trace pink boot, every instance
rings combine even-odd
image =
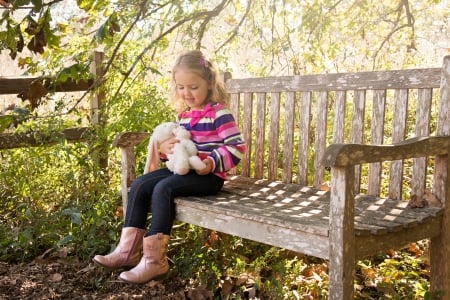
[[[121,273],[119,278],[125,281],[133,283],[145,283],[153,279],[159,279],[168,273],[169,268],[167,256],[167,250],[170,236],[159,233],[159,234],[146,237],[143,240],[143,256],[138,265],[132,269]]]
[[[146,231],[147,230],[143,229],[132,227],[126,227],[122,229],[121,237],[119,243],[112,253],[105,256],[97,255],[92,260],[97,264],[110,269],[126,268],[133,267],[137,265],[140,259],[141,255],[142,243],[142,239]]]

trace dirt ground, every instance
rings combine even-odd
[[[198,288],[187,288],[186,282],[170,275],[165,280],[158,282],[154,281],[141,285],[125,283],[118,279],[119,272],[108,272],[90,262],[72,262],[65,260],[55,260],[51,261],[37,261],[27,264],[8,264],[0,261],[0,299],[81,299],[85,300],[96,299],[172,299],[183,300],[188,299],[197,300],[213,298],[213,292]]]

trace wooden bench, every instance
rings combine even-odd
[[[450,215],[448,203],[450,191],[449,161],[450,141],[450,55],[440,68],[240,79],[227,79],[227,86],[232,99],[231,106],[248,146],[248,153],[218,196],[177,198],[177,219],[206,228],[329,260],[329,299],[352,299],[354,292],[353,284],[356,261],[384,250],[403,247],[408,243],[424,239],[431,239],[431,293],[445,292],[443,299],[450,299],[450,226]],[[135,175],[134,147],[148,137],[148,133],[128,133],[117,135],[114,145],[120,147],[122,154],[123,179],[122,184],[124,208],[127,200],[127,190]]]

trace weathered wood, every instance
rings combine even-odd
[[[366,91],[364,90],[360,91],[354,91],[354,98],[352,120],[352,135],[351,142],[357,144],[361,144],[365,141],[363,139],[364,127],[365,113]],[[356,164],[355,169],[355,190],[356,192],[360,191],[361,170],[361,166]]]
[[[386,90],[374,90],[373,105],[372,115],[371,130],[371,144],[383,144],[384,132],[384,124],[386,101]],[[374,163],[370,164],[369,169],[369,175],[368,194],[377,196],[380,195],[381,169],[381,163],[379,162]]]
[[[428,136],[430,133],[431,115],[432,93],[432,89],[419,89],[418,94],[418,100],[416,118],[416,136]],[[426,168],[427,166],[426,157],[421,157],[419,158],[414,158],[412,178],[412,190],[411,194],[416,195],[419,197],[423,197],[425,189],[426,179]]]
[[[280,93],[271,93],[270,117],[269,138],[268,168],[268,180],[277,180],[278,176],[278,169],[279,137],[279,130],[280,126],[279,122],[280,114]]]
[[[144,132],[125,132],[118,134],[115,138],[112,144],[113,146],[118,147],[133,147],[141,143],[147,138],[150,136],[150,133]]]
[[[291,182],[292,176],[293,167],[292,166],[293,158],[294,132],[294,122],[295,100],[295,93],[290,92],[286,94],[284,111],[285,115],[284,126],[283,151],[283,169],[282,182]]]
[[[314,159],[314,164],[315,166],[313,176],[314,174],[313,185],[318,188],[323,182],[324,173],[323,160],[322,160],[325,150],[327,142],[326,143],[327,127],[327,114],[328,100],[328,96],[327,92],[319,92],[318,95],[316,110],[316,132],[315,136]]]
[[[21,76],[19,77],[0,77],[0,94],[17,94],[22,92],[30,87],[33,82],[37,80],[41,82],[49,91],[60,92],[68,92],[85,91],[89,89],[93,84],[94,80],[84,80],[76,81],[69,79],[65,82],[53,86],[52,82],[55,78],[47,77],[43,77]]]
[[[436,136],[434,137],[418,137],[409,139],[397,144],[389,145],[374,145],[352,144],[334,144],[329,146],[324,156],[326,165],[330,167],[335,166],[342,166],[355,165],[365,163],[373,163],[383,161],[389,161],[401,159],[407,159],[415,157],[423,157],[433,155],[446,155],[450,146],[450,136]]]
[[[444,206],[444,211],[443,220],[441,226],[441,234],[431,239],[430,253],[431,279],[430,290],[433,292],[444,292],[443,298],[450,299],[450,266],[448,262],[450,255],[450,205],[449,201],[450,195],[450,153],[445,156],[438,156],[435,160],[435,169],[433,185],[433,190],[435,194]],[[440,92],[439,110],[440,112],[437,124],[437,135],[441,136],[450,135],[450,55],[444,58],[442,70],[442,76]]]
[[[406,124],[407,118],[408,96],[408,90],[404,89],[400,89],[395,91],[394,118],[393,124],[392,143],[397,143],[402,141],[405,137]],[[396,161],[392,161],[390,168],[389,190],[388,194],[390,198],[397,199],[401,199],[402,188],[403,160],[398,160]]]
[[[253,111],[252,94],[247,92],[244,96],[244,106],[242,130],[242,134],[248,148],[252,149],[252,113]],[[241,164],[242,171],[242,175],[246,176],[250,176],[250,170],[251,152],[247,151],[244,155],[243,160]]]
[[[329,293],[329,299],[348,299],[350,295],[353,295],[353,285],[354,271],[356,262],[355,245],[355,228],[354,217],[355,213],[354,202],[354,170],[352,167],[332,168],[331,194],[334,197],[330,199],[330,216],[329,267],[329,290],[334,292]]]
[[[231,94],[230,97],[230,109],[232,113],[235,118],[236,123],[239,127],[240,123],[240,94]],[[234,168],[228,172],[231,175],[235,175],[237,174],[237,170],[238,169]],[[230,73],[230,77],[231,79],[231,75]]]
[[[256,114],[255,151],[255,178],[263,178],[264,166],[264,155],[265,136],[266,104],[266,93],[257,93],[256,106]]]
[[[333,138],[332,143],[343,143],[344,141],[344,129],[345,119],[346,97],[346,93],[343,91],[337,91],[336,94],[334,114],[333,129]]]
[[[112,145],[120,148],[121,152],[121,187],[122,203],[124,214],[125,215],[127,207],[128,199],[128,188],[136,177],[136,162],[134,150],[135,146],[140,144],[146,139],[150,137],[150,133],[144,132],[124,132],[117,135],[113,141]]]
[[[64,130],[61,132],[47,132],[37,131],[25,133],[4,134],[0,134],[0,149],[8,149],[26,147],[34,147],[51,145],[59,143],[65,141],[74,142],[78,142],[87,141],[89,137],[89,130],[86,126],[81,128],[73,128]]]
[[[311,107],[311,92],[302,92],[301,95],[301,105],[299,115],[299,126],[300,130],[299,134],[298,153],[298,184],[306,186],[308,183],[308,174],[309,176],[308,167],[308,160],[309,158],[308,153],[310,152],[304,150],[309,148],[310,143]]]
[[[430,68],[428,69],[416,69],[404,70],[382,71],[335,74],[306,75],[298,76],[286,76],[257,78],[233,79],[228,81],[227,88],[230,93],[261,92],[312,91],[329,91],[352,90],[373,90],[391,88],[439,88],[439,83],[441,76],[441,68]]]

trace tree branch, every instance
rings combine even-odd
[[[206,17],[200,25],[196,47],[199,50],[201,47],[201,43],[207,26],[212,19],[220,14],[220,13],[224,8],[229,1],[230,0],[223,0],[220,4],[215,7],[212,11],[210,11]]]

